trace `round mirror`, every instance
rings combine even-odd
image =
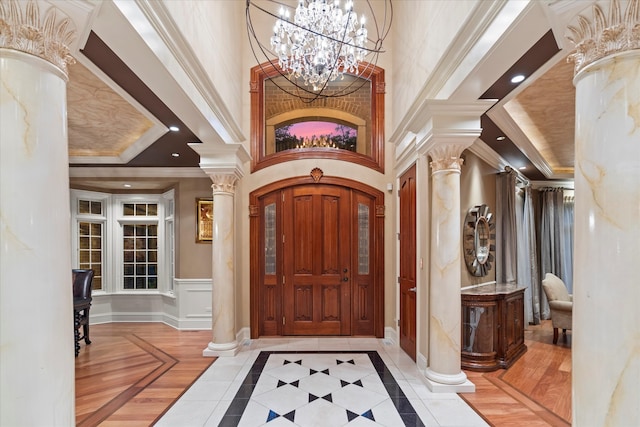
[[[493,243],[495,239],[493,219],[493,216],[488,207],[483,204],[470,209],[466,216],[463,232],[463,247],[465,263],[469,271],[473,276],[480,277],[486,276],[491,268],[491,264],[494,259],[493,252],[495,251],[495,247]]]

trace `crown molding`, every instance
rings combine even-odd
[[[146,167],[79,167],[69,166],[69,178],[160,178],[164,179],[171,178],[207,178],[206,172],[199,168],[186,168]]]

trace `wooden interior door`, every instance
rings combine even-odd
[[[283,262],[283,335],[351,335],[351,292],[350,275],[352,266],[351,255],[351,239],[350,190],[344,187],[325,185],[299,186],[284,190],[283,213]]]
[[[400,346],[412,359],[416,360],[416,234],[416,170],[415,165],[400,177],[400,219],[399,223],[400,231],[400,321]]]

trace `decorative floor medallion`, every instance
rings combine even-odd
[[[383,361],[376,351],[320,352],[261,351],[222,419],[219,426],[296,425],[300,426],[311,425],[335,426],[350,425],[424,426],[418,415]]]

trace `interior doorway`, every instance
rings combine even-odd
[[[251,274],[251,337],[295,335],[316,336],[370,336],[383,337],[384,331],[384,209],[382,192],[358,182],[341,178],[316,176],[287,179],[269,185],[250,193]]]
[[[400,177],[400,188],[399,192],[400,214],[399,226],[400,266],[399,278],[400,284],[400,346],[415,362],[416,358],[416,297],[417,293],[416,270],[416,166],[414,165]]]

